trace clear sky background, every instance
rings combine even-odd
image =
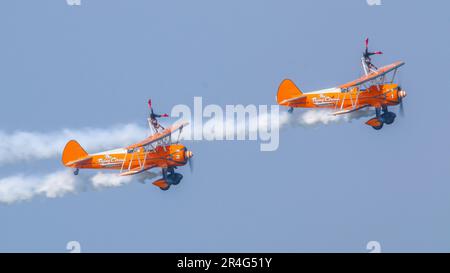
[[[204,103],[225,104],[276,104],[274,98],[281,79],[291,77],[304,91],[329,87],[351,80],[362,74],[359,61],[365,36],[370,37],[372,49],[385,51],[385,55],[375,58],[375,64],[382,65],[398,60],[406,61],[399,78],[408,95],[405,101],[406,116],[378,132],[367,126],[362,120],[313,128],[291,128],[282,131],[280,147],[276,152],[260,152],[258,142],[187,142],[195,154],[195,172],[191,175],[186,167],[182,171],[185,177],[181,184],[164,193],[154,186],[136,183],[110,190],[85,192],[56,199],[38,198],[28,202],[0,206],[0,251],[45,251],[66,252],[66,243],[73,240],[80,241],[83,251],[147,251],[154,252],[197,251],[278,252],[341,251],[366,252],[367,241],[379,241],[384,252],[411,251],[450,251],[450,158],[449,154],[450,80],[448,66],[450,59],[450,1],[382,0],[382,6],[369,6],[365,0],[337,1],[184,0],[168,1],[83,0],[78,7],[68,6],[65,0],[3,0],[0,9],[0,121],[2,131],[28,130],[46,132],[67,128],[99,127],[106,128],[116,124],[134,122],[146,126],[146,100],[151,97],[159,110],[169,110],[178,103],[192,105],[194,96],[203,96]],[[63,169],[58,158],[38,162],[0,166],[1,177],[21,172],[26,174],[45,173]]]

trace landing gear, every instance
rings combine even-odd
[[[383,123],[379,124],[381,125],[376,126],[372,126],[372,128],[376,129],[374,130],[378,130],[382,129],[383,125]]]
[[[170,185],[166,179],[162,178],[152,183],[152,184],[160,188],[161,190],[166,191],[170,188],[171,185]]]
[[[164,187],[160,187],[160,188],[162,191],[166,191],[170,189],[170,184],[166,184],[168,185]]]
[[[396,117],[396,114],[392,112],[386,112],[382,114],[381,117],[384,123],[388,124],[388,125],[393,123]]]
[[[170,167],[169,169],[168,167],[168,172],[167,179],[168,183],[172,185],[178,185],[182,179],[183,177],[183,175],[179,173],[176,173],[175,170],[176,167]]]
[[[378,119],[379,123],[379,124],[372,126],[375,130],[379,130],[382,129],[383,125],[383,121],[384,123],[382,116],[380,115],[381,113],[381,109],[379,108],[375,108],[376,112],[376,118]]]
[[[183,177],[183,175],[179,173],[172,173],[174,174],[169,174],[168,176],[168,180],[169,184],[174,185],[178,185],[182,179]]]
[[[365,123],[371,126],[376,130],[380,130],[383,126],[385,124],[389,125],[393,123],[395,121],[396,115],[395,113],[391,112],[388,111],[387,106],[383,106],[382,108],[375,108],[376,113],[376,117],[372,119]],[[383,113],[381,113],[381,110],[383,110]]]
[[[396,114],[392,112],[389,112],[387,106],[383,106],[383,114],[381,116],[382,121],[388,125],[393,123],[396,117]]]
[[[178,185],[182,179],[183,175],[179,173],[176,173],[173,167],[169,167],[171,168],[163,168],[162,171],[162,178],[154,182],[153,183],[153,184],[161,189],[161,190],[166,191],[169,189],[171,185]]]
[[[291,113],[289,114],[293,113],[294,109],[295,108],[291,107],[288,109],[288,113]]]
[[[79,173],[79,168],[76,168],[73,172],[74,175],[78,175]]]
[[[376,117],[373,118],[366,122],[366,124],[370,126],[376,130],[380,130],[383,126],[384,123],[382,118],[381,115],[381,108],[375,108],[376,112]]]

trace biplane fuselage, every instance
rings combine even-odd
[[[67,143],[62,154],[62,163],[67,167],[75,169],[74,174],[78,174],[79,169],[105,169],[120,170],[119,176],[134,175],[158,167],[162,169],[162,178],[152,183],[165,191],[172,185],[177,185],[181,180],[183,176],[175,172],[175,168],[190,163],[190,158],[194,155],[185,146],[177,142],[172,142],[172,133],[179,130],[181,135],[182,127],[188,124],[185,122],[170,126],[170,127],[161,131],[156,130],[154,134],[139,142],[120,149],[110,150],[93,154],[88,154],[77,141],[72,140]]]
[[[291,80],[285,79],[280,85],[276,98],[279,105],[290,107],[290,112],[295,108],[324,108],[333,109],[333,115],[338,115],[350,113],[367,107],[371,107],[375,108],[375,117],[365,123],[378,130],[382,128],[383,124],[389,124],[393,123],[396,116],[393,112],[388,112],[388,106],[394,106],[402,103],[402,99],[406,96],[406,92],[397,84],[393,82],[397,69],[405,63],[403,62],[396,62],[379,69],[373,70],[357,80],[338,86],[338,87],[303,93]],[[389,83],[385,81],[386,74],[394,70],[394,75]],[[366,66],[364,70],[369,70]],[[362,86],[368,86],[363,89]]]
[[[348,109],[355,106],[367,105],[378,108],[385,106],[393,106],[399,104],[399,92],[403,92],[398,90],[398,84],[382,84],[380,85],[375,85],[363,90],[358,87],[354,87],[349,90],[344,92],[339,89],[328,89],[307,93],[303,93],[304,97],[295,101],[289,102],[290,101],[284,102],[280,101],[280,105],[298,108],[324,108],[340,110],[341,109]],[[291,83],[285,82],[286,85]]]
[[[74,141],[70,141],[66,146],[69,152],[64,153],[63,162],[66,167],[81,169],[102,169],[125,170],[119,175],[125,175],[134,174],[141,170],[147,170],[156,167],[166,168],[182,166],[187,163],[189,152],[183,144],[174,144],[163,146],[157,146],[154,150],[147,151],[142,147],[138,148],[135,152],[127,153],[127,149],[119,149],[107,151],[95,154],[84,155],[88,158],[85,160],[80,160],[73,162],[68,161],[68,158],[74,158],[74,156],[70,154],[70,151],[76,151],[75,146],[79,144]]]

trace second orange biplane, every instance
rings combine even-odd
[[[403,98],[406,97],[406,93],[399,84],[394,83],[395,76],[398,68],[404,65],[404,62],[399,61],[381,68],[378,68],[372,64],[370,56],[375,55],[382,54],[382,52],[369,52],[368,47],[368,39],[366,39],[366,48],[361,61],[365,75],[357,80],[332,88],[312,92],[304,93],[289,79],[285,79],[280,85],[277,95],[277,103],[281,105],[290,107],[289,112],[293,112],[293,108],[323,108],[334,109],[333,115],[340,115],[349,113],[369,107],[375,107],[375,117],[365,122],[377,130],[381,129],[384,124],[392,124],[396,117],[395,113],[388,111],[388,106],[392,106],[400,104],[400,113],[403,114]],[[394,73],[390,80],[386,79],[386,75],[394,70]]]
[[[120,176],[134,175],[158,167],[162,169],[162,178],[152,183],[163,190],[168,190],[171,185],[177,185],[183,177],[181,173],[176,173],[175,169],[188,163],[192,169],[191,160],[193,153],[183,145],[179,143],[182,128],[189,123],[183,122],[175,124],[168,128],[162,127],[157,121],[156,117],[166,117],[167,115],[158,115],[154,113],[149,99],[149,104],[151,112],[148,122],[150,127],[153,131],[152,135],[138,143],[130,145],[126,147],[93,154],[88,154],[80,145],[76,140],[70,140],[65,147],[62,156],[62,163],[67,167],[75,169],[74,174],[77,175],[80,169],[112,169],[120,171]],[[171,134],[179,130],[178,139],[174,141]]]

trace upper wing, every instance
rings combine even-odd
[[[151,136],[139,142],[126,147],[127,150],[129,150],[145,146],[162,139],[167,136],[179,129],[185,126],[190,123],[183,121],[182,121],[167,128],[161,132],[154,134]]]
[[[374,72],[369,73],[369,74],[359,78],[359,79],[347,83],[340,86],[339,87],[343,89],[345,89],[363,84],[364,83],[373,80],[386,74],[396,69],[405,64],[404,62],[400,61],[391,64],[383,67]]]

